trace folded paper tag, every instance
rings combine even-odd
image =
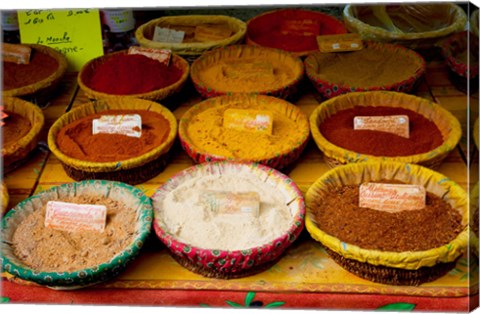
[[[19,44],[15,44],[3,43],[2,46],[2,57],[4,62],[10,62],[20,64],[29,64],[30,60],[31,52],[31,47],[24,45]]]
[[[226,25],[205,24],[196,26],[195,30],[195,34],[194,36],[195,40],[202,42],[215,41],[221,40],[227,38],[232,35],[232,30]]]
[[[416,210],[425,208],[426,196],[426,192],[424,187],[419,185],[397,184],[371,183],[364,183],[360,185],[359,192],[359,206],[363,208],[369,208],[389,212],[396,212],[408,210]]]
[[[326,35],[317,36],[317,42],[320,52],[334,52],[355,51],[363,49],[363,43],[359,34],[353,33],[348,34]]]
[[[93,231],[104,232],[106,221],[106,205],[79,204],[56,201],[48,201],[46,208],[46,214],[44,222],[45,227],[63,231],[73,232],[88,231]]]
[[[172,52],[171,50],[161,49],[148,48],[144,48],[136,46],[131,46],[128,50],[128,54],[140,54],[152,59],[157,60],[162,63],[168,66],[170,62],[171,58]]]
[[[404,115],[394,115],[390,116],[358,116],[354,117],[354,130],[372,130],[385,132],[392,133],[409,139],[409,120],[408,116]]]
[[[272,112],[264,110],[231,109],[227,109],[224,113],[223,126],[227,128],[235,129],[241,131],[259,132],[263,132],[268,134],[272,134],[273,124],[273,116]]]
[[[154,32],[153,41],[171,43],[182,43],[184,39],[185,35],[185,32],[167,28],[163,28],[156,26]]]
[[[287,19],[281,24],[280,29],[280,33],[283,35],[311,36],[318,36],[320,33],[320,22],[317,20],[305,19],[301,20],[295,19]]]
[[[132,137],[141,137],[142,131],[142,120],[140,115],[136,114],[130,115],[103,115],[98,119],[94,119],[92,125],[92,133],[95,134],[103,133],[108,134],[121,134]]]
[[[200,201],[205,204],[206,204],[209,210],[218,215],[230,214],[247,214],[258,218],[260,207],[260,199],[258,193],[254,192],[239,192],[239,193],[224,191],[205,191],[200,194]]]

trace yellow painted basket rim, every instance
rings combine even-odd
[[[347,258],[375,265],[414,270],[418,269],[425,266],[430,267],[438,263],[445,263],[454,261],[457,257],[461,255],[468,245],[469,235],[468,223],[465,223],[464,229],[458,234],[456,238],[443,246],[422,251],[415,251],[395,252],[364,249],[358,246],[352,244],[348,244],[335,237],[330,235],[318,228],[312,219],[310,205],[312,201],[314,190],[323,188],[324,182],[328,182],[331,177],[340,173],[349,174],[359,172],[372,167],[378,167],[377,172],[389,167],[399,172],[402,171],[415,173],[419,173],[423,176],[428,177],[428,182],[432,182],[448,189],[450,194],[454,194],[464,202],[459,205],[463,211],[463,221],[468,213],[467,194],[462,188],[442,174],[421,166],[397,162],[366,162],[364,163],[350,164],[331,169],[319,178],[315,182],[308,190],[305,197],[307,206],[306,223],[306,228],[312,237],[333,251]]]
[[[48,145],[53,154],[62,162],[76,169],[95,172],[118,171],[138,167],[143,165],[150,161],[154,160],[167,152],[172,146],[177,134],[177,121],[174,115],[167,108],[160,104],[152,101],[141,99],[105,99],[86,103],[64,114],[53,124],[48,133]],[[58,147],[56,143],[56,136],[62,127],[70,123],[70,118],[78,112],[85,110],[92,107],[93,112],[99,112],[110,109],[130,109],[154,111],[166,118],[170,125],[170,131],[167,138],[161,145],[142,155],[125,160],[109,162],[98,162],[86,161],[67,156]]]
[[[326,156],[337,160],[344,163],[363,161],[395,161],[407,163],[419,163],[431,160],[454,149],[460,140],[462,134],[460,123],[451,113],[436,103],[420,97],[402,93],[390,91],[369,91],[367,92],[355,92],[349,93],[332,98],[320,104],[313,112],[310,117],[310,127],[312,135],[318,147]],[[321,113],[327,109],[330,105],[348,98],[371,97],[383,96],[381,95],[387,95],[405,100],[405,102],[414,102],[427,105],[437,111],[449,121],[451,127],[451,131],[440,146],[430,151],[421,154],[393,157],[377,156],[362,154],[339,147],[328,141],[321,133],[317,124],[317,119]],[[381,106],[389,106],[388,103],[382,103]]]

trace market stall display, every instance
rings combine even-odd
[[[2,221],[2,269],[21,278],[55,289],[78,289],[105,281],[119,274],[138,254],[150,231],[153,215],[151,200],[138,189],[122,183],[94,180],[61,185],[28,198],[10,210]],[[57,226],[52,228],[44,225],[47,204],[51,201],[57,201],[94,205],[105,205],[107,218],[104,231],[82,230],[67,232]],[[76,224],[71,224],[69,231]]]
[[[309,127],[307,118],[298,107],[284,100],[269,96],[257,95],[239,95],[237,96],[222,96],[208,99],[191,108],[183,115],[179,125],[179,137],[183,148],[194,162],[199,163],[207,161],[224,160],[260,163],[278,169],[285,168],[299,158],[309,139]],[[233,114],[233,121],[230,125],[226,122],[229,114]],[[253,124],[253,128],[249,128],[249,124]],[[269,124],[271,132],[267,132]]]
[[[177,131],[177,121],[171,112],[161,105],[147,100],[127,98],[118,98],[86,103],[65,114],[53,124],[49,131],[48,138],[49,148],[61,162],[63,167],[68,175],[75,180],[96,179],[104,179],[136,184],[147,181],[162,171],[167,162],[168,153],[174,142]],[[141,129],[135,137],[126,133],[110,134],[103,131],[94,135],[93,120],[111,116],[124,116],[134,114],[140,115],[140,126],[128,127],[134,131],[136,127]]]
[[[323,97],[329,98],[350,92],[377,90],[387,90],[410,93],[418,86],[425,73],[426,67],[424,59],[412,50],[396,45],[371,42],[364,43],[364,49],[350,52],[329,53],[317,52],[311,54],[304,60],[306,74],[314,86]]]
[[[292,53],[298,56],[304,56],[313,51],[318,50],[316,37],[323,35],[344,34],[348,32],[342,22],[335,17],[322,12],[300,9],[280,9],[263,13],[251,19],[247,23],[247,28],[246,43],[252,45],[281,49]]]
[[[444,275],[455,266],[454,261],[466,250],[468,242],[468,212],[467,195],[465,191],[437,172],[412,164],[390,162],[378,163],[367,162],[347,165],[332,169],[317,180],[307,192],[306,197],[307,211],[306,226],[311,236],[325,246],[330,256],[344,268],[360,277],[377,282],[396,285],[416,285],[434,280]],[[382,208],[376,209],[358,207],[358,185],[369,182],[394,182],[400,184],[410,184],[424,187],[427,194],[424,208],[417,209],[401,208],[394,213]],[[373,228],[364,228],[367,226],[376,226]]]
[[[269,95],[285,99],[291,97],[298,91],[298,87],[304,75],[304,65],[300,59],[287,52],[277,49],[243,45],[236,45],[220,48],[205,53],[191,65],[191,78],[196,89],[202,97],[206,98],[225,95],[239,94],[243,93]]]
[[[461,130],[459,121],[448,111],[426,99],[402,93],[392,92],[370,91],[372,92],[359,92],[346,94],[327,100],[317,107],[310,117],[310,124],[312,136],[317,145],[324,155],[325,161],[332,167],[342,164],[369,161],[395,161],[418,164],[433,168],[438,167],[442,161],[456,146],[460,140]],[[354,130],[353,118],[357,116],[377,116],[406,115],[410,117],[409,125],[410,137],[405,137],[399,133],[393,134],[378,130]],[[341,123],[338,130],[334,130],[336,123]],[[352,145],[354,145],[353,149],[362,150],[362,152],[352,150]],[[335,143],[330,141],[328,137],[334,139]],[[414,149],[411,151],[403,151],[403,149]],[[356,141],[352,140],[352,136],[356,136]],[[331,126],[323,125],[325,123],[331,124]],[[416,140],[415,132],[419,136]],[[332,122],[333,117],[337,120]]]
[[[154,206],[154,229],[157,235],[170,251],[172,256],[178,263],[192,271],[208,277],[227,279],[248,276],[268,269],[280,258],[282,254],[298,237],[304,226],[305,207],[303,198],[298,188],[288,177],[273,169],[262,165],[225,162],[206,163],[189,168],[175,175],[165,184],[160,187],[152,197]],[[239,212],[234,202],[241,202],[243,207]]]
[[[181,16],[164,16],[150,21],[138,27],[135,33],[137,40],[142,47],[161,49],[169,49],[190,61],[194,60],[203,53],[216,48],[234,44],[238,44],[242,42],[246,31],[246,23],[239,19],[233,17],[220,15],[183,15]],[[158,29],[167,31],[172,30],[180,33],[179,41],[174,41],[173,37],[168,41],[170,34],[163,37],[155,38],[155,34],[160,31]]]

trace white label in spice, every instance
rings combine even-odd
[[[273,122],[273,115],[270,111],[262,110],[229,109],[226,109],[224,113],[223,127],[235,129],[240,131],[263,132],[268,134],[272,134]]]
[[[355,51],[363,49],[363,43],[359,34],[353,33],[346,34],[326,35],[321,35],[316,37],[318,46],[320,52],[326,53],[331,52],[336,52]]]
[[[409,139],[409,120],[408,116],[404,115],[394,115],[390,116],[360,116],[354,117],[354,130],[372,130],[385,132],[392,133]]]
[[[163,28],[156,26],[154,32],[153,41],[161,42],[174,43],[182,43],[184,39],[185,35],[185,31],[179,31],[172,29],[167,28]]]
[[[360,185],[359,192],[359,207],[368,208],[389,212],[396,212],[408,210],[417,210],[425,207],[426,197],[426,192],[424,187],[419,185],[399,184],[371,183],[364,183]]]
[[[46,208],[46,214],[44,223],[46,228],[50,228],[58,230],[71,232],[88,231],[96,231],[101,232],[105,229],[106,219],[106,206],[102,205],[84,204],[79,204],[56,201],[48,201]]]
[[[121,134],[132,137],[141,137],[142,129],[142,120],[140,115],[136,114],[130,115],[103,115],[98,119],[94,119],[92,123],[92,133],[95,134],[103,133],[108,134]]]
[[[172,51],[170,50],[164,49],[144,48],[136,46],[131,46],[128,50],[128,54],[140,54],[152,59],[156,60],[168,66],[170,62]]]
[[[258,218],[260,206],[260,199],[258,193],[254,192],[244,192],[214,191],[204,191],[200,196],[200,201],[207,206],[209,210],[218,215],[233,214],[247,214]]]

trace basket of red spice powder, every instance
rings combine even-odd
[[[301,9],[280,9],[263,13],[251,19],[247,23],[246,44],[280,49],[288,51],[298,56],[304,56],[313,51],[318,50],[318,45],[315,37],[322,35],[344,34],[348,32],[342,22],[333,16],[320,12]]]
[[[91,99],[113,98],[124,97],[132,97],[157,101],[164,99],[177,93],[182,89],[189,75],[189,65],[187,61],[178,55],[172,54],[170,61],[168,65],[143,55],[137,54],[128,54],[128,50],[123,50],[109,54],[93,59],[84,65],[78,75],[78,83],[83,92]]]
[[[369,161],[395,161],[418,164],[431,168],[437,168],[446,156],[455,148],[461,138],[461,129],[459,121],[447,110],[429,100],[415,96],[391,91],[371,91],[350,93],[333,98],[326,101],[316,108],[310,117],[310,124],[312,135],[317,145],[324,155],[325,160],[329,166],[333,167],[341,164]],[[392,133],[368,129],[354,129],[354,118],[358,116],[398,116],[407,115],[409,122],[409,136],[405,137]]]
[[[169,152],[177,135],[177,121],[173,114],[165,107],[155,102],[141,99],[126,98],[107,99],[86,103],[63,115],[50,128],[48,136],[48,144],[51,151],[60,161],[68,176],[78,181],[92,179],[119,181],[134,185],[147,181],[163,171],[167,163]],[[141,126],[138,137],[115,133],[101,132],[93,134],[93,121],[104,116],[118,116],[122,118],[131,115],[140,115]]]
[[[306,228],[310,235],[321,244],[336,263],[357,276],[372,281],[392,285],[417,285],[434,280],[445,275],[455,267],[456,261],[468,248],[469,230],[468,195],[459,185],[443,175],[430,169],[416,165],[396,162],[366,162],[340,166],[327,172],[310,187],[306,194],[307,213],[306,218]],[[399,206],[373,205],[360,205],[361,192],[359,187],[364,183],[375,183],[406,184],[425,189],[425,202],[421,207],[406,208],[405,203],[400,200]]]

